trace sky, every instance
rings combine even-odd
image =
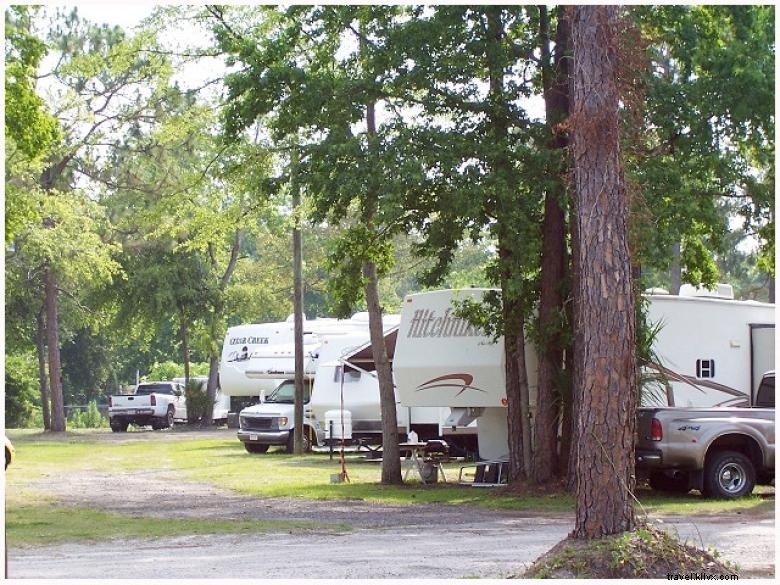
[[[74,4],[50,4],[54,7],[61,6],[76,7],[81,16],[91,21],[98,23],[103,23],[125,27],[132,27],[138,24],[145,17],[149,15],[157,4],[153,3],[131,3],[81,2]]]

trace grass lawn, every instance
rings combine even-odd
[[[173,520],[161,518],[143,517],[100,511],[83,507],[62,506],[54,502],[37,498],[26,502],[18,501],[8,507],[6,514],[7,543],[11,546],[25,546],[42,545],[76,541],[103,541],[115,538],[152,538],[176,536],[210,534],[244,534],[283,531],[305,532],[310,531],[345,532],[352,528],[343,524],[321,524],[312,522],[288,521],[231,520],[187,518]]]
[[[329,479],[342,470],[337,453],[331,462],[327,454],[312,454],[296,457],[275,448],[263,455],[249,455],[235,438],[188,438],[186,433],[158,441],[117,440],[102,433],[75,432],[54,436],[28,431],[8,431],[16,449],[16,458],[6,475],[6,525],[10,544],[33,544],[66,540],[101,539],[110,536],[168,536],[185,534],[259,532],[274,530],[349,530],[348,526],[234,521],[216,521],[212,519],[159,519],[121,515],[83,508],[73,509],[35,493],[34,482],[47,476],[61,476],[80,471],[124,471],[147,470],[173,471],[185,479],[207,482],[239,493],[263,497],[294,497],[319,500],[360,500],[369,502],[413,505],[432,502],[473,505],[541,513],[563,513],[575,510],[572,496],[560,493],[530,495],[499,488],[486,489],[454,484],[461,464],[447,464],[444,468],[449,483],[426,485],[414,481],[398,486],[380,485],[380,463],[366,460],[363,455],[348,454],[345,463],[350,482],[333,484]],[[774,502],[757,496],[734,501],[705,500],[697,495],[671,496],[640,489],[637,494],[642,506],[636,510],[664,514],[713,514],[738,510],[747,513],[774,509]]]

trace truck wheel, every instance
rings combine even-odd
[[[756,475],[751,461],[741,453],[733,451],[720,451],[712,454],[705,463],[703,487],[704,496],[730,499],[749,495],[754,488]]]
[[[110,426],[113,432],[126,432],[129,425],[128,421],[126,421],[119,419],[111,419]]]
[[[307,453],[311,451],[311,443],[308,434],[308,429],[304,429],[303,442],[303,452]],[[287,451],[290,455],[294,453],[294,428],[290,432],[289,437],[287,443]]]
[[[174,409],[172,405],[168,409],[163,426],[160,428],[173,428],[174,424]]]
[[[685,494],[690,491],[688,474],[683,473],[679,473],[675,475],[669,475],[663,472],[658,472],[651,475],[649,479],[650,486],[655,490],[665,492],[679,494]]]
[[[260,454],[265,453],[269,450],[269,445],[265,444],[261,444],[245,442],[244,444],[245,450],[249,453],[256,454]]]

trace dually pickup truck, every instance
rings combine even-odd
[[[662,491],[685,493],[692,489],[698,489],[707,497],[733,498],[749,495],[756,484],[770,483],[774,480],[775,442],[774,372],[765,375],[751,403],[772,407],[656,408],[640,408],[638,416],[638,441],[636,450],[637,472],[639,479],[648,478],[652,488]]]
[[[108,411],[111,429],[115,432],[125,432],[130,424],[141,426],[151,425],[154,430],[172,427],[175,421],[186,421],[186,400],[183,386],[178,382],[147,382],[138,384],[135,394],[114,395],[109,398],[109,407]]]

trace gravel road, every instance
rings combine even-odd
[[[354,527],[350,532],[329,531],[326,527],[313,533],[280,532],[256,535],[222,535],[109,541],[97,543],[17,548],[8,550],[8,576],[12,578],[97,579],[120,578],[158,579],[163,578],[333,578],[500,578],[519,574],[534,560],[568,534],[573,527],[573,514],[534,514],[447,505],[406,506],[376,505],[356,501],[314,502],[290,498],[258,498],[239,494],[204,483],[183,480],[173,474],[144,471],[128,473],[80,473],[48,479],[31,486],[68,504],[89,504],[109,511],[130,512],[153,500],[158,516],[174,518],[201,517],[217,518],[314,521],[322,525],[344,523]],[[741,567],[740,576],[774,576],[775,537],[774,514],[748,515],[736,514],[714,517],[665,517],[652,519],[698,546],[713,547]],[[130,433],[124,440],[150,440],[146,433]],[[154,440],[168,440],[164,433],[157,433]]]

